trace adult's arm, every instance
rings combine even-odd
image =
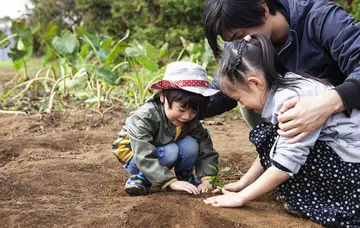
[[[317,4],[313,5],[320,10],[316,10],[314,24],[313,26],[316,32],[316,37],[315,38],[319,44],[323,46],[331,55],[338,64],[342,72],[348,76],[344,82],[344,83],[334,88],[334,89],[340,96],[346,112],[350,115],[352,109],[360,108],[360,82],[360,23],[356,23],[355,19],[350,15],[339,5],[333,2],[324,5]]]
[[[340,6],[333,2],[325,3],[319,0],[314,6],[314,8],[309,16],[310,20],[310,24],[309,28],[315,35],[312,40],[319,46],[323,47],[325,51],[331,55],[333,59],[337,62],[342,72],[348,76],[343,83],[332,90],[314,97],[309,97],[295,98],[285,103],[280,111],[279,120],[280,135],[286,137],[297,136],[291,143],[299,142],[324,123],[329,116],[338,112],[346,111],[347,116],[350,116],[352,109],[360,108],[360,69],[360,23],[356,23],[354,18],[350,15]],[[292,110],[288,111],[291,107]]]
[[[237,106],[237,101],[231,98],[226,95],[221,91],[220,92],[210,97],[210,102],[207,108],[201,111],[200,114],[200,118],[203,119],[208,117],[212,117],[223,113],[232,109]],[[210,86],[211,88],[215,89],[220,90],[219,79],[219,78],[218,74],[216,74]]]

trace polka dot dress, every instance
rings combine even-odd
[[[284,201],[285,207],[300,216],[308,218],[318,223],[327,227],[360,227],[360,163],[350,163],[342,161],[338,155],[323,141],[318,141],[310,151],[305,164],[301,167],[300,171],[277,188],[279,198]],[[276,130],[276,126],[265,122],[262,122],[250,132],[250,141],[254,144],[259,155],[261,164],[265,169],[269,168],[272,164],[269,154],[277,136]]]

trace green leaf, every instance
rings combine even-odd
[[[125,43],[120,41],[120,42],[117,43],[113,48],[108,56],[106,60],[106,64],[110,64],[115,60],[118,55],[119,54],[123,52],[124,52],[125,48],[129,47],[129,45]]]
[[[158,54],[159,54],[157,49],[152,45],[146,41],[145,40],[144,45],[146,50],[146,54],[145,52],[146,56],[147,56],[151,59],[155,61],[157,60],[157,58]]]
[[[78,39],[70,32],[66,30],[64,30],[61,35],[61,37],[56,36],[52,41],[52,44],[56,51],[60,54],[64,56],[67,56],[75,54],[78,50],[80,45]]]
[[[127,47],[129,48],[125,48],[125,51],[126,55],[131,56],[129,57],[133,57],[140,56],[142,53],[143,52],[139,49],[135,47]]]
[[[50,40],[57,34],[58,28],[56,21],[52,20],[54,21],[51,21],[47,24],[45,28],[45,32],[43,36],[43,41],[48,41]]]
[[[94,46],[96,50],[98,50],[100,46],[100,37],[96,35],[93,35],[89,33],[86,33],[83,35],[87,37],[87,39],[83,37],[81,37],[81,39],[88,43],[91,42],[91,46],[92,45]]]
[[[83,68],[82,68],[75,74],[73,79],[65,78],[65,82],[66,88],[67,88],[71,90],[77,90],[85,87],[87,82],[88,77],[87,76],[86,70]]]
[[[90,45],[91,44],[87,43],[83,45],[80,51],[80,55],[83,59],[84,58],[86,57],[90,50]]]
[[[25,26],[25,22],[22,20],[18,21],[12,21],[12,25],[11,30],[13,34],[18,34],[19,38],[21,38],[23,43],[27,46],[29,45],[33,45],[33,37],[31,32],[30,29]]]
[[[231,168],[229,167],[224,167],[226,168],[222,168],[220,172],[226,172],[230,171]]]
[[[209,164],[209,168],[210,167],[215,170],[218,171],[218,168]]]
[[[45,66],[51,61],[52,61],[56,59],[56,55],[54,50],[50,47],[48,46],[46,50],[46,52],[43,58],[43,65]]]
[[[108,83],[112,85],[115,85],[116,83],[117,77],[116,73],[111,70],[108,66],[99,66],[95,71],[96,75],[100,78],[107,82]]]
[[[141,55],[136,57],[135,57],[138,63],[144,68],[152,72],[155,72],[159,70],[158,65],[156,62],[147,56],[143,55]]]
[[[161,47],[159,51],[159,53],[157,57],[159,59],[161,59],[167,52],[169,44],[167,43],[168,42],[164,43]]]
[[[96,52],[97,57],[99,57],[102,62],[106,61],[107,57],[108,56],[110,51],[105,49],[100,49],[100,50]]]
[[[101,40],[100,47],[100,48],[109,50],[110,53],[110,50],[113,40],[114,39],[110,38],[102,41]]]
[[[22,59],[15,61],[13,58],[13,68],[16,70],[20,70],[24,64],[24,61]]]

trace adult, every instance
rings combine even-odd
[[[326,0],[206,0],[204,12],[205,35],[216,57],[221,55],[218,39],[219,34],[224,41],[230,42],[244,37],[249,34],[257,32],[266,35],[273,44],[285,66],[291,71],[296,72],[301,71],[316,77],[326,79],[336,86],[334,89],[316,96],[296,97],[285,102],[278,117],[279,123],[279,128],[278,132],[281,136],[288,137],[296,136],[289,143],[300,141],[324,123],[330,115],[344,111],[349,117],[353,109],[360,108],[360,24],[339,5],[334,2],[330,2]],[[203,117],[215,116],[235,107],[237,102],[220,93],[212,98],[210,107],[202,113]],[[244,110],[244,117],[252,127],[257,124],[257,117],[250,111]],[[212,88],[219,88],[218,79],[216,76],[212,84]]]

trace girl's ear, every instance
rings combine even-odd
[[[262,91],[266,88],[266,84],[259,78],[255,76],[251,76],[247,78],[247,80],[249,87],[253,87],[253,86],[257,88],[261,91]]]
[[[163,94],[164,93],[160,93],[160,100],[163,104],[165,99],[165,98]]]

